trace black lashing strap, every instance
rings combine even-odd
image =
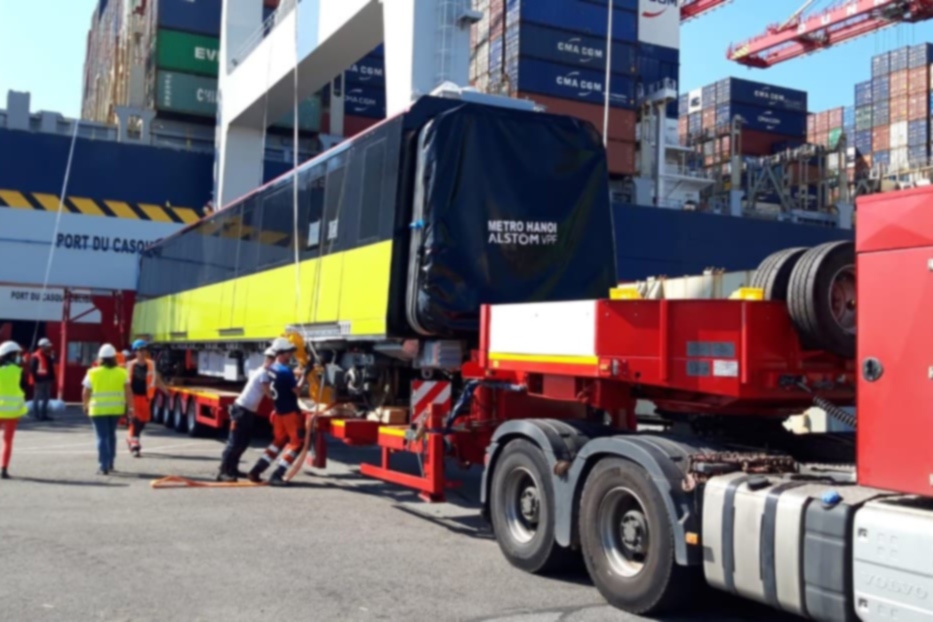
[[[722,514],[722,560],[725,586],[728,591],[736,593],[734,581],[735,564],[734,539],[735,513],[734,501],[738,488],[752,477],[747,475],[734,478],[728,485],[724,495]]]
[[[766,602],[776,609],[781,609],[778,598],[776,568],[777,510],[780,496],[785,492],[792,489],[803,486],[808,482],[792,481],[777,485],[769,490],[765,502],[764,512],[762,517],[760,537],[760,575],[763,583]],[[786,543],[785,546],[799,546],[799,543]]]

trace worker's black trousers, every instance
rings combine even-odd
[[[228,475],[236,476],[240,459],[250,444],[256,419],[258,414],[234,404],[230,409],[231,422],[230,429],[226,445],[223,451],[220,472]]]

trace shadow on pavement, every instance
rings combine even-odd
[[[82,487],[126,487],[130,485],[126,483],[119,483],[103,480],[98,481],[90,480],[74,480],[52,479],[29,477],[22,477],[14,475],[11,481],[18,481],[32,483],[51,485],[73,486]]]

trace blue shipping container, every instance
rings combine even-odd
[[[876,78],[886,76],[891,73],[890,64],[890,53],[886,52],[872,57],[871,68],[871,74],[873,79]]]
[[[872,99],[873,103],[883,102],[887,103],[890,98],[890,80],[889,76],[882,76],[884,77],[872,78]]]
[[[733,102],[727,105],[727,113],[726,118],[729,122],[737,116],[742,116],[745,120],[744,128],[789,136],[798,136],[802,137],[806,135],[806,113],[785,110],[778,108],[768,108]],[[719,115],[717,110],[717,124],[719,121]]]
[[[923,145],[929,144],[929,124],[928,119],[924,119],[920,120],[912,121],[908,123],[908,146]]]
[[[506,70],[513,88],[519,91],[546,95],[564,99],[602,104],[604,100],[605,73],[593,70],[569,67],[532,59],[510,59]],[[610,88],[610,106],[622,108],[632,108],[636,105],[635,94],[635,80],[629,77],[616,75],[612,77]]]
[[[883,151],[877,151],[873,152],[872,157],[872,165],[890,165],[890,151],[885,150]]]
[[[649,57],[638,56],[637,61],[637,69],[636,73],[639,81],[647,86],[657,84],[665,80],[672,80],[677,83],[679,76],[679,64],[666,63]]]
[[[652,58],[667,63],[676,64],[680,64],[680,51],[679,49],[656,45],[643,42],[639,42],[638,47],[638,52],[639,56]]]
[[[910,146],[908,149],[908,159],[910,164],[915,165],[926,165],[929,158],[929,145],[919,145],[917,146]]]
[[[371,87],[347,84],[345,91],[345,103],[344,108],[345,114],[356,116],[381,119],[386,117],[386,94],[384,88]]]
[[[927,66],[933,63],[933,44],[927,43],[923,43],[909,48],[908,66],[912,69],[914,68]]]
[[[510,58],[518,56],[543,60],[556,63],[605,71],[607,59],[606,39],[559,30],[529,23],[521,23],[509,27],[506,36],[506,57]],[[628,75],[635,73],[636,69],[635,43],[614,42],[612,48],[612,60],[613,72]]]
[[[737,78],[728,78],[717,83],[716,92],[717,103],[742,103],[756,106],[780,109],[805,113],[807,111],[808,97],[806,92]]]
[[[524,22],[533,23],[591,35],[605,37],[607,33],[608,18],[607,11],[597,4],[581,0],[508,0],[507,9],[507,26]],[[638,16],[636,12],[616,9],[613,15],[613,39],[632,42],[637,41]]]
[[[856,108],[855,119],[855,124],[856,130],[869,130],[872,126],[872,106],[869,105]]]
[[[854,100],[857,107],[868,105],[872,103],[872,80],[858,83],[855,86],[855,95]]]
[[[892,72],[904,70],[908,68],[909,54],[909,47],[902,47],[890,52],[890,71]]]
[[[717,95],[717,86],[715,83],[702,87],[701,92],[702,105],[704,109],[715,107],[717,103],[719,103]]]
[[[688,114],[689,106],[689,97],[687,94],[679,95],[678,102],[678,114],[683,116]]]
[[[872,130],[866,130],[856,131],[854,138],[854,147],[862,153],[870,153],[872,150]]]
[[[491,76],[497,76],[503,71],[504,53],[504,41],[501,37],[491,40],[489,47],[489,72]]]
[[[843,127],[854,126],[856,121],[855,112],[855,106],[846,106],[843,111]]]
[[[358,85],[378,87],[385,87],[385,70],[384,59],[368,56],[349,67],[345,72],[345,80],[348,85]]]
[[[613,0],[613,5],[616,10],[622,10],[637,11],[639,0]],[[603,7],[608,7],[608,0],[584,0],[587,2],[600,5]]]
[[[688,132],[692,134],[700,132],[702,129],[702,114],[703,113],[699,112],[689,114],[688,119]]]
[[[222,0],[158,0],[158,27],[174,30],[182,31],[216,37],[220,37],[222,4]]]

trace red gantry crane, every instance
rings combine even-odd
[[[727,52],[728,59],[750,67],[765,68],[901,23],[913,23],[933,18],[933,0],[848,0],[833,5],[825,11],[805,17],[804,13],[813,5],[814,0],[809,0],[784,23],[770,25],[764,34],[729,48]]]
[[[724,6],[733,0],[684,0],[681,4],[681,21],[684,22],[699,16],[712,10]]]

